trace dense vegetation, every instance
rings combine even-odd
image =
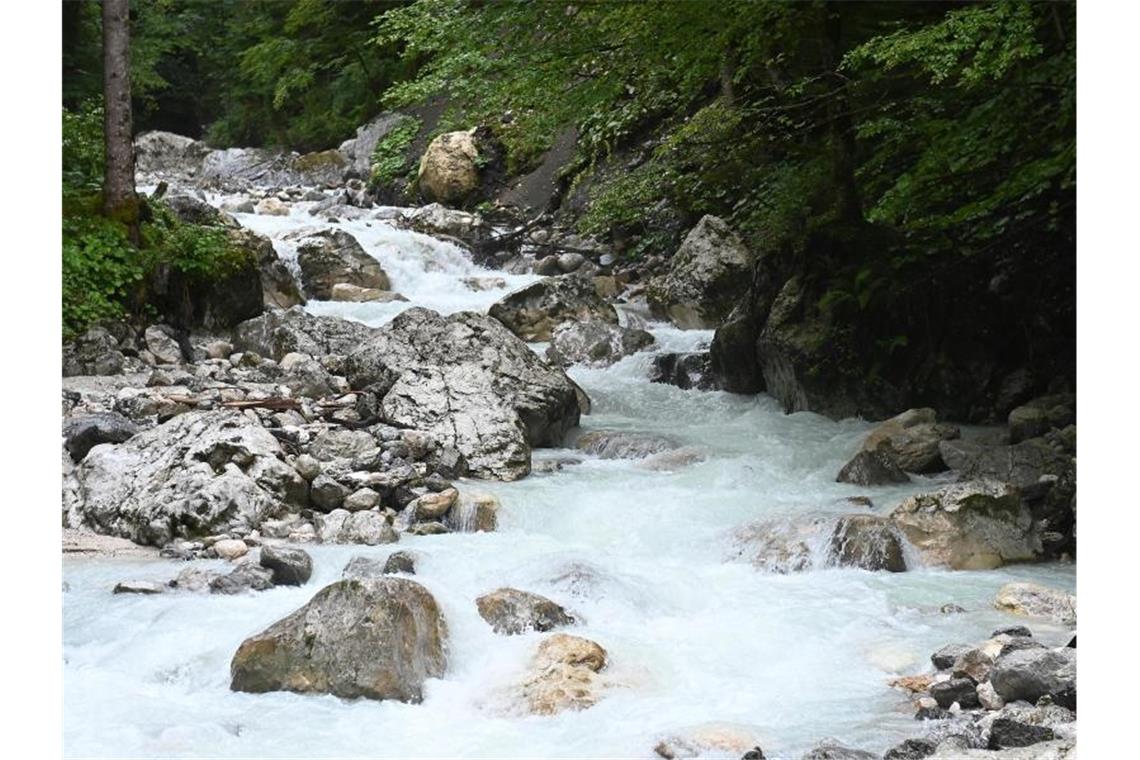
[[[533,169],[559,134],[572,127],[578,133],[574,158],[561,167],[562,211],[582,233],[599,236],[629,257],[669,252],[701,214],[726,217],[783,276],[794,274],[807,282],[825,319],[857,325],[856,345],[883,361],[915,339],[939,345],[953,336],[935,334],[967,313],[968,294],[989,290],[1003,297],[999,310],[977,315],[1024,339],[1016,350],[1065,356],[1073,341],[1075,214],[1075,4],[999,0],[983,3],[702,2],[486,2],[479,0],[393,2],[157,0],[138,4],[133,15],[136,126],[200,135],[217,145],[278,145],[300,150],[332,148],[381,109],[411,109],[429,102],[445,104],[432,132],[483,124],[503,146],[508,175]],[[65,106],[75,108],[98,91],[98,15],[91,0],[65,4]],[[395,181],[413,167],[405,153],[415,129],[407,125],[378,146],[373,182]]]

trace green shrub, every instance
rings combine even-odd
[[[410,170],[407,150],[422,126],[419,119],[409,117],[394,128],[378,142],[374,150],[371,161],[372,165],[370,183],[374,188],[390,186],[395,180],[404,175]]]

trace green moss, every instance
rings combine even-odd
[[[373,189],[389,187],[396,180],[410,171],[412,162],[408,158],[408,149],[421,128],[421,120],[409,116],[385,135],[377,144],[372,155],[370,184]]]

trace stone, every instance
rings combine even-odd
[[[883,756],[883,760],[917,760],[931,756],[937,749],[937,744],[929,738],[911,738],[904,741],[887,751]]]
[[[420,536],[433,535],[442,535],[451,532],[446,525],[439,521],[429,521],[425,522],[419,522],[412,525],[408,528],[407,532],[412,535]]]
[[[355,491],[346,497],[343,502],[344,509],[353,512],[371,509],[379,504],[382,496],[371,488],[362,488]]]
[[[372,580],[345,579],[328,585],[300,609],[243,642],[231,662],[231,690],[256,693],[276,691],[331,694],[348,699],[362,698],[421,702],[425,680],[445,675],[447,627],[435,599],[423,586],[406,579],[390,577]]]
[[[81,461],[94,446],[106,443],[118,444],[128,440],[139,432],[139,427],[129,419],[115,412],[102,412],[66,418],[63,423],[64,447],[75,462]]]
[[[562,606],[543,596],[511,588],[501,588],[477,598],[476,603],[480,616],[489,624],[496,633],[507,635],[519,634],[531,630],[544,632],[563,625],[572,625],[575,621]]]
[[[188,137],[168,132],[154,130],[142,133],[135,138],[136,170],[141,173],[159,173],[173,175],[191,176],[199,170],[203,159],[211,151],[206,144]]]
[[[311,578],[313,570],[313,562],[311,556],[302,549],[294,547],[266,545],[261,548],[259,560],[260,565],[272,572],[272,580],[275,585],[288,585],[297,586],[304,585]]]
[[[554,329],[546,354],[547,361],[562,366],[577,364],[600,367],[609,366],[625,357],[653,346],[656,340],[645,330],[627,328],[595,320],[563,323]]]
[[[461,204],[472,195],[479,185],[479,153],[475,139],[475,130],[444,133],[434,138],[429,144],[420,161],[417,177],[417,183],[421,192],[428,200],[453,205]]]
[[[1008,416],[1009,436],[1010,443],[1014,444],[1043,435],[1053,429],[1062,429],[1076,422],[1076,399],[1074,394],[1064,393],[1037,398],[1011,410]]]
[[[408,551],[398,551],[389,555],[385,561],[382,570],[383,574],[393,574],[404,573],[414,575],[417,555]]]
[[[977,686],[976,692],[980,703],[983,708],[990,711],[999,710],[1005,705],[1005,701],[997,693],[992,684],[987,680]]]
[[[364,287],[350,283],[338,282],[332,286],[330,293],[330,300],[344,302],[391,302],[395,301],[406,302],[408,299],[400,294],[388,290]]]
[[[95,375],[100,376],[116,375],[122,372],[127,362],[125,355],[120,351],[118,342],[108,330],[99,326],[92,326],[65,346],[63,352],[63,362],[62,373],[64,377]]]
[[[1041,552],[1041,542],[1032,517],[1016,488],[996,481],[984,480],[949,485],[932,492],[909,497],[892,512],[891,519],[927,564],[948,566],[954,569],[991,569],[1009,562],[1032,560]]]
[[[1029,582],[1011,582],[1002,586],[995,597],[994,606],[998,609],[1012,614],[1049,619],[1067,625],[1076,625],[1076,597],[1064,591]]]
[[[324,543],[379,545],[398,541],[398,535],[381,513],[374,511],[366,511],[351,513],[343,509],[336,509],[325,515],[314,515],[315,526],[319,540]]]
[[[863,486],[875,486],[909,482],[910,478],[898,465],[888,451],[881,448],[874,451],[861,450],[841,469],[836,478],[836,482],[847,483]]]
[[[222,559],[233,561],[242,557],[248,553],[249,549],[248,545],[244,541],[237,539],[231,539],[227,538],[215,542],[211,547],[217,556]]]
[[[182,351],[177,341],[173,336],[171,329],[160,325],[152,325],[145,330],[144,337],[147,350],[152,354],[157,362],[165,364],[177,364],[183,361]]]
[[[709,352],[678,353],[672,352],[655,354],[649,376],[650,382],[673,385],[681,389],[719,390],[719,384],[711,369]]]
[[[285,203],[274,197],[271,197],[260,200],[255,206],[255,213],[262,215],[281,216],[288,216],[290,212],[290,207]]]
[[[465,311],[445,317],[422,308],[408,308],[347,356],[346,376],[354,388],[372,387],[382,397],[379,410],[388,423],[426,432],[442,446],[462,453],[471,476],[513,481],[529,473],[531,446],[561,446],[566,432],[577,425],[581,411],[578,388],[562,371],[544,362],[494,318]]]
[[[996,750],[1014,747],[1025,747],[1042,742],[1054,740],[1055,736],[1053,730],[1048,727],[1029,724],[1007,718],[998,718],[991,724],[988,749]]]
[[[940,452],[947,465],[958,474],[961,479],[991,479],[1005,482],[1024,490],[1038,487],[1043,475],[1060,474],[1070,465],[1072,458],[1055,450],[1042,439],[1032,439],[1010,446],[983,443],[978,441],[952,440],[940,443]]]
[[[447,208],[439,203],[431,203],[410,212],[404,219],[413,230],[438,238],[451,239],[470,249],[475,249],[495,236],[493,228],[478,215]],[[463,282],[469,286],[468,280],[484,280],[488,278],[464,278]],[[476,291],[484,288],[472,287]],[[505,287],[505,280],[502,285],[496,287]]]
[[[855,567],[871,571],[885,570],[891,572],[902,572],[906,570],[901,543],[895,530],[888,520],[880,516],[858,514],[840,516],[829,542],[829,556],[836,565],[847,567]]]
[[[310,502],[314,508],[329,512],[340,508],[349,492],[347,488],[331,477],[322,473],[313,480],[310,486]]]
[[[931,657],[932,663],[937,670],[947,670],[953,667],[959,657],[973,649],[970,645],[960,644],[952,644],[943,647],[936,652]]]
[[[591,640],[565,634],[552,634],[541,641],[532,660],[530,674],[521,685],[522,696],[530,712],[537,715],[553,715],[566,710],[582,710],[593,706],[601,698],[598,692],[601,685],[596,674],[607,666],[607,653],[601,646]]]
[[[590,279],[576,274],[546,278],[512,292],[491,306],[487,314],[501,322],[514,334],[526,341],[550,341],[556,326],[568,321],[618,323],[617,313],[614,307],[599,297]]]
[[[376,331],[360,323],[339,318],[311,315],[298,305],[286,310],[271,310],[258,317],[243,322],[235,327],[233,343],[238,350],[255,352],[279,362],[288,353],[298,352],[319,358],[329,355],[347,355],[364,343]]]
[[[1032,631],[1027,627],[1019,625],[1009,626],[1000,628],[991,633],[991,637],[1005,636],[1016,637],[1032,637]]]
[[[833,740],[825,740],[802,756],[801,760],[879,760],[879,755],[859,749],[854,749],[838,743]]]
[[[100,532],[131,539],[137,543],[163,546],[177,536],[185,537],[236,532],[244,536],[267,519],[277,516],[304,485],[299,476],[284,461],[284,451],[269,431],[239,411],[185,412],[116,446],[98,446],[92,449],[72,473],[76,486],[74,503],[67,505],[66,523],[72,527],[88,525]]]
[[[794,519],[767,520],[754,522],[741,527],[734,533],[734,542],[737,546],[737,557],[746,560],[757,569],[770,573],[783,574],[805,571],[813,564],[812,546],[821,544],[832,527],[830,519],[820,516],[810,515]]]
[[[474,493],[463,491],[459,496],[455,504],[447,514],[445,524],[450,530],[458,532],[491,532],[496,530],[498,522],[499,501],[492,494]]]
[[[310,454],[320,461],[326,462],[339,459],[354,459],[367,456],[377,449],[377,440],[372,434],[365,430],[332,429],[315,436],[309,448]]]
[[[459,494],[458,490],[452,487],[438,493],[428,493],[413,500],[407,507],[413,511],[414,519],[437,519],[442,517],[451,509],[458,499]]]
[[[677,448],[678,444],[668,436],[645,432],[602,429],[589,431],[580,435],[575,442],[575,448],[603,459],[640,459]]]
[[[294,461],[294,467],[299,474],[307,481],[311,481],[317,477],[321,472],[321,464],[316,458],[308,454],[299,454]]]
[[[671,259],[668,275],[651,280],[647,293],[649,305],[654,315],[669,320],[682,329],[705,329],[717,327],[746,296],[751,278],[752,256],[742,239],[720,218],[706,214],[689,233]]]
[[[952,704],[957,703],[963,708],[979,707],[979,703],[974,682],[968,678],[951,678],[950,680],[932,684],[930,688],[930,694],[943,709],[949,708]]]
[[[227,574],[211,577],[208,584],[211,593],[230,595],[242,593],[249,591],[260,591],[267,590],[273,587],[272,572],[265,568],[258,565],[244,564],[238,566]]]
[[[113,594],[130,594],[151,595],[163,593],[167,590],[166,585],[153,581],[124,581],[116,584],[113,589]]]
[[[301,273],[301,283],[306,296],[323,300],[332,300],[333,287],[337,284],[345,283],[363,288],[385,291],[390,290],[390,280],[377,260],[368,255],[352,235],[342,230],[334,229],[315,232],[303,231],[286,237],[296,244],[298,265]]]
[[[1075,708],[1076,670],[1076,650],[1064,647],[1058,649],[1018,649],[998,658],[990,674],[990,681],[997,694],[1007,702],[1022,700],[1035,704],[1042,696],[1051,696],[1056,703]]]
[[[908,410],[882,423],[873,430],[862,443],[862,451],[877,452],[886,443],[890,448],[890,455],[901,470],[916,473],[930,473],[945,470],[946,466],[942,459],[939,446],[942,440],[959,439],[960,431],[957,426],[937,422],[935,410],[928,408]]]
[[[338,149],[350,163],[349,167],[358,177],[367,177],[371,175],[373,155],[377,144],[394,130],[415,123],[415,118],[405,114],[390,112],[384,112],[365,124],[357,128],[355,136],[341,144]]]

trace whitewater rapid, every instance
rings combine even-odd
[[[649,324],[659,345],[606,369],[573,368],[569,373],[591,396],[594,412],[582,420],[583,429],[612,428],[664,433],[701,452],[706,459],[665,473],[631,460],[599,460],[572,450],[538,450],[536,460],[573,458],[582,462],[507,484],[463,480],[460,489],[493,492],[502,503],[497,532],[411,537],[384,547],[307,545],[316,566],[309,584],[244,595],[111,595],[113,584],[124,579],[169,579],[186,565],[172,561],[64,559],[65,750],[68,757],[566,757],[651,758],[658,739],[703,722],[730,722],[754,726],[767,757],[794,760],[825,736],[878,753],[921,730],[906,695],[887,686],[892,677],[929,670],[929,654],[947,643],[978,641],[1016,620],[991,608],[994,592],[1010,580],[1032,580],[1072,591],[1076,575],[1072,564],[1024,565],[984,573],[919,569],[897,574],[825,567],[787,575],[768,574],[735,557],[735,530],[754,521],[859,512],[846,497],[868,494],[883,515],[904,495],[931,487],[931,478],[900,487],[862,489],[833,481],[872,425],[858,420],[832,421],[809,412],[784,416],[773,399],[680,389],[647,381],[653,352],[701,349],[712,334]],[[415,577],[437,598],[449,624],[448,673],[427,683],[424,702],[416,705],[285,693],[243,694],[229,691],[229,662],[240,642],[308,601],[321,587],[337,579],[349,559],[411,549],[422,555]],[[597,641],[609,652],[608,681],[614,683],[593,708],[546,717],[521,715],[512,690],[542,634],[496,636],[477,613],[474,598],[504,585],[537,592],[563,604],[583,622],[567,631]],[[340,222],[383,266],[407,304],[310,304],[309,310],[380,325],[411,304],[443,311],[485,310],[507,292],[537,278],[479,269],[456,247],[372,218]],[[283,258],[291,255],[284,234],[303,227],[325,228],[298,203],[288,218],[236,214],[241,223],[272,237]],[[1048,644],[1063,644],[1067,631],[1033,621],[1034,634]],[[502,287],[476,292],[461,283],[468,277],[503,277]],[[942,614],[945,604],[958,604],[966,613]]]

